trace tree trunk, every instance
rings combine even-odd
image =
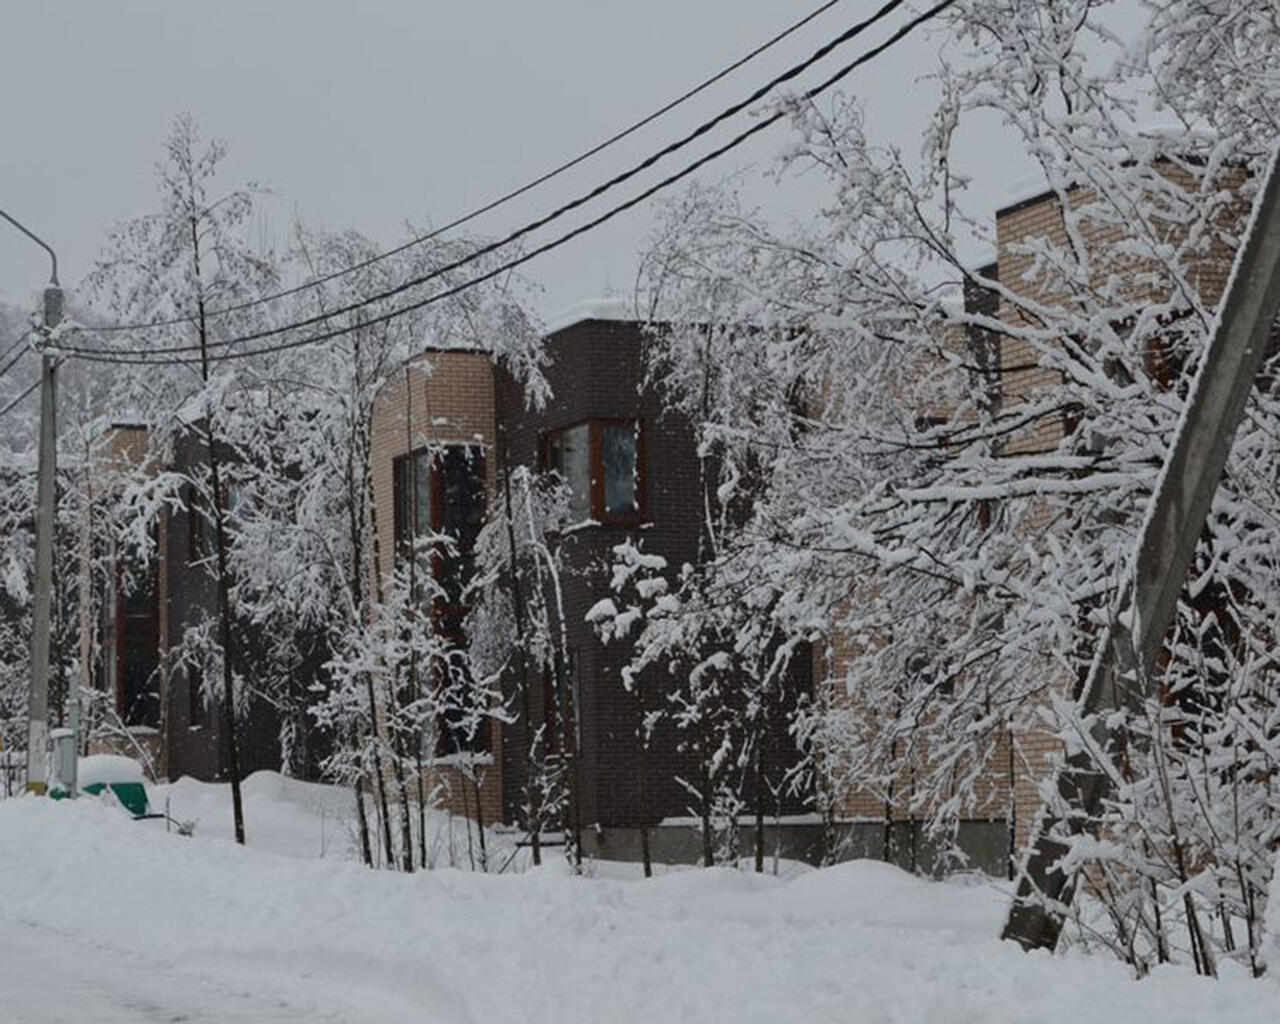
[[[237,843],[243,845],[245,840],[238,740],[236,733],[235,691],[233,669],[233,644],[228,577],[226,534],[220,470],[212,412],[206,404],[205,428],[212,487],[212,501],[217,551],[217,591],[220,644],[222,649],[223,715],[228,773],[232,796],[234,836]],[[202,382],[208,387],[210,374],[207,325],[203,292],[197,290],[198,328]],[[198,222],[194,216],[190,220],[194,274],[198,290],[201,279],[201,264]]]
[[[533,780],[541,776],[539,742],[531,720],[527,647],[527,628],[514,531],[510,470],[505,438],[500,450],[504,485],[506,522],[509,550],[509,567],[513,597],[513,607],[516,623],[522,723],[527,747],[526,753],[527,767],[526,792],[529,810],[528,830],[530,838],[532,859],[535,866],[541,865],[541,795]]]
[[[352,574],[349,585],[355,614],[360,614],[364,608],[363,597],[364,549],[360,526],[361,520],[358,510],[362,501],[369,493],[361,481],[357,481],[357,470],[353,461],[354,455],[349,453],[346,467],[350,539],[352,546]],[[379,748],[377,704],[372,674],[366,673],[365,677],[371,736],[375,790],[382,827],[381,831],[385,857],[388,864],[394,863],[384,778]],[[363,442],[358,427],[352,423],[353,435],[350,453],[356,452]],[[373,573],[375,580],[378,572],[376,547],[375,543]],[[357,338],[354,350],[354,358],[359,364],[359,343]],[[363,754],[358,754],[359,764],[364,765]],[[364,452],[363,464],[367,466],[367,451]]]
[[[649,739],[646,728],[643,701],[639,700],[641,715],[638,737],[640,741],[637,768],[637,783],[639,810],[637,817],[640,833],[642,859],[644,878],[652,877],[652,858],[648,817],[648,787],[647,783],[648,767],[648,747]]]
[[[473,786],[477,812],[477,827],[481,858],[481,870],[487,872],[488,863],[485,830],[485,821],[482,802],[480,785],[475,773],[473,764],[470,774],[470,780]]]
[[[357,757],[357,761],[354,782],[354,792],[356,805],[359,839],[362,859],[365,865],[369,867],[373,866],[372,854],[368,824],[363,795],[363,767],[362,760]]]
[[[765,788],[761,748],[764,740],[758,735],[754,755],[755,783],[756,790],[755,797],[755,857],[754,866],[756,873],[760,874],[764,873],[765,823],[764,792]]]
[[[565,834],[572,836],[572,862],[575,870],[580,870],[582,861],[581,838],[580,789],[576,719],[576,706],[570,692],[564,653],[557,660],[557,671],[560,687],[560,706],[561,727],[569,786],[568,827]]]

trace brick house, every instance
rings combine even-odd
[[[214,528],[191,484],[184,484],[180,505],[161,514],[159,549],[159,582],[161,617],[161,667],[159,684],[163,714],[163,767],[169,779],[186,775],[210,781],[227,777],[225,726],[218,709],[223,680],[216,666],[195,664],[175,656],[185,630],[198,627],[213,628],[217,621],[217,586],[212,564],[217,551]],[[281,747],[282,708],[249,689],[240,697],[248,703],[237,731],[241,776],[260,770],[280,770],[286,754]],[[291,773],[302,778],[318,778],[320,760],[327,754],[327,741],[303,711],[294,710],[292,726],[293,747],[288,753]],[[290,674],[294,708],[306,708],[310,683],[319,677],[328,655],[323,637],[297,636],[297,667]],[[232,621],[238,672],[248,677],[265,656],[262,631],[244,622]],[[199,429],[190,429],[175,438],[172,469],[183,473],[207,462],[207,442]],[[230,508],[235,506],[234,457],[230,449],[219,450],[226,490],[224,501]],[[213,693],[213,702],[202,698]]]
[[[424,351],[385,384],[375,404],[373,448],[378,564],[386,581],[408,524],[452,533],[465,547],[496,502],[500,460],[540,471],[556,469],[572,486],[575,516],[594,521],[564,540],[563,598],[570,663],[566,670],[578,722],[580,816],[586,853],[607,857],[638,858],[639,826],[652,828],[656,859],[695,859],[699,839],[687,825],[658,826],[665,820],[687,818],[689,798],[677,777],[693,777],[694,766],[673,730],[658,728],[644,757],[639,741],[640,699],[622,685],[621,671],[630,657],[624,643],[603,644],[585,619],[588,609],[609,594],[609,561],[615,544],[642,535],[645,550],[663,555],[672,567],[697,558],[701,499],[693,425],[665,409],[655,390],[643,388],[645,331],[616,303],[594,301],[565,316],[544,338],[552,397],[543,409],[527,405],[522,386],[482,351],[442,350]],[[485,822],[519,823],[526,782],[527,738],[521,721],[504,724],[495,718],[459,752],[439,744],[429,774],[451,810],[475,817],[477,801]],[[554,685],[548,677],[531,683],[530,720],[536,724],[554,721]],[[458,767],[458,753],[480,768],[473,784]],[[518,703],[514,673],[508,674],[503,693],[512,708]],[[649,700],[661,700],[661,679],[643,678]],[[768,748],[781,760],[786,739],[778,734]],[[467,495],[470,513],[449,498],[450,494]],[[807,810],[791,799],[786,811]]]
[[[576,532],[564,549],[569,571],[564,582],[571,679],[580,722],[581,796],[585,852],[609,858],[639,859],[639,826],[649,827],[656,860],[696,860],[699,838],[688,823],[690,797],[679,780],[696,778],[696,764],[672,725],[660,721],[642,755],[639,737],[641,699],[660,705],[670,685],[658,672],[643,674],[629,693],[620,675],[630,656],[626,643],[603,644],[586,621],[586,613],[600,598],[608,596],[612,548],[626,539],[642,538],[644,550],[663,556],[672,568],[697,561],[702,502],[694,426],[678,413],[668,410],[655,390],[644,386],[646,330],[618,307],[584,303],[546,337],[552,400],[541,411],[526,408],[517,384],[500,373],[497,388],[500,441],[507,445],[512,463],[559,469],[566,479],[584,481],[574,489],[580,513],[596,525]],[[770,769],[791,763],[792,746],[782,726],[775,723],[767,736],[764,755]],[[510,730],[503,751],[513,764],[524,763],[523,738]],[[787,796],[771,810],[787,815],[809,810],[803,800]],[[807,690],[813,686],[808,663],[801,658],[791,685]],[[505,800],[513,807],[520,791],[517,772],[509,772]],[[545,701],[539,700],[533,721],[545,714]]]
[[[123,475],[147,466],[147,428],[136,424],[115,424],[103,433],[93,453],[80,547],[82,582],[88,582],[91,596],[80,604],[80,646],[81,686],[101,694],[92,711],[101,732],[110,732],[112,737],[91,743],[91,751],[102,750],[143,757],[157,774],[163,774],[161,727],[162,654],[167,628],[166,604],[163,597],[167,564],[163,556],[151,563],[112,542],[106,551],[95,539],[92,518],[98,515],[101,500],[118,490]]]
[[[1023,853],[1042,802],[1039,788],[1062,752],[1060,742],[1047,728],[1009,731],[998,740],[974,815],[960,823],[957,840],[972,864],[994,875],[1010,875]],[[1068,246],[1068,235],[1057,193],[1037,190],[996,210],[996,259],[976,273],[1029,300],[1050,306],[1059,300],[1029,275],[1036,258],[1029,243],[1043,238],[1058,246]],[[992,403],[1026,398],[1057,381],[1057,371],[1045,366],[1026,339],[970,329],[965,337],[956,339],[980,368]],[[853,850],[867,856],[879,856],[886,825],[895,833],[895,857],[905,865],[908,849],[919,853],[926,868],[930,855],[916,822],[898,805],[863,791],[844,801],[838,811],[854,832]],[[1124,239],[1125,225],[1085,220],[1078,236],[1091,253],[1098,281],[1110,273],[1126,280],[1143,281],[1142,266],[1133,258],[1119,264],[1111,257],[1103,258],[1104,247]],[[1198,258],[1187,281],[1207,306],[1217,305],[1225,288],[1235,253],[1218,244]],[[1069,412],[1009,436],[1002,446],[1003,454],[1036,454],[1055,450],[1067,433]],[[1016,327],[1021,321],[1017,307],[999,294],[970,284],[963,295],[966,310],[990,316]],[[832,639],[830,673],[840,678],[843,665],[860,654],[859,638],[838,635]],[[1169,390],[1178,374],[1159,364],[1165,353],[1151,353],[1145,368],[1160,390]],[[1030,513],[1014,529],[1028,534],[1052,528],[1046,506],[1033,503]],[[1042,671],[1051,682],[1047,692],[1068,693],[1076,681],[1046,657]],[[1169,165],[1161,171],[1176,185],[1190,189],[1196,185],[1186,172]],[[1237,192],[1243,181],[1243,172],[1227,170],[1226,186]],[[1074,189],[1072,201],[1082,204],[1090,199],[1087,189]],[[1160,297],[1138,291],[1133,295],[1137,302],[1155,301]],[[1170,238],[1181,228],[1169,225]]]
[[[158,777],[216,780],[227,776],[222,717],[202,698],[201,688],[221,692],[220,679],[204,679],[203,670],[176,657],[185,630],[216,619],[216,586],[207,566],[213,552],[212,530],[199,511],[190,485],[184,485],[181,502],[162,511],[156,529],[154,559],[145,559],[113,542],[110,550],[102,550],[87,522],[81,539],[82,579],[90,582],[91,600],[80,603],[80,685],[101,695],[95,704],[98,736],[90,749],[142,757]],[[101,500],[117,488],[121,475],[144,466],[148,455],[147,427],[120,423],[105,432],[96,449],[88,482],[87,516],[96,515]],[[241,774],[281,768],[280,714],[274,705],[251,693],[239,730]],[[169,470],[181,472],[204,462],[207,454],[204,439],[193,428],[176,437]],[[244,666],[254,662],[261,644],[255,629],[236,623],[236,643]],[[303,777],[314,777],[323,748],[320,742],[307,747],[305,725],[299,741],[303,749],[294,770]],[[316,674],[326,657],[319,644],[304,659],[298,686]],[[98,569],[89,568],[90,552]]]
[[[373,411],[371,449],[373,486],[376,514],[375,558],[380,576],[376,590],[385,592],[398,559],[408,539],[427,532],[449,533],[459,544],[458,558],[439,568],[460,583],[467,553],[492,506],[495,489],[495,370],[490,352],[472,349],[438,349],[421,352],[388,378],[376,397]],[[486,720],[474,734],[466,734],[442,720],[432,732],[435,749],[427,751],[427,790],[439,793],[442,803],[452,811],[490,823],[509,819],[503,803],[502,727],[496,717]],[[455,631],[462,608],[441,608],[441,622]]]

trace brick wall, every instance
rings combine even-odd
[[[376,522],[377,562],[382,593],[394,569],[394,459],[430,443],[461,443],[482,445],[485,451],[486,497],[491,508],[495,491],[494,365],[491,355],[485,351],[425,351],[389,377],[375,399],[372,424],[371,457]],[[453,766],[442,761],[428,769],[424,783],[427,791],[437,791],[441,804],[453,813],[477,817],[476,785]],[[488,721],[493,762],[478,772],[479,808],[486,824],[506,819],[502,802],[502,726],[495,720]]]
[[[514,464],[537,465],[540,438],[550,431],[592,419],[638,419],[643,439],[638,454],[644,492],[640,525],[596,525],[575,531],[563,549],[568,572],[563,583],[568,643],[573,654],[581,733],[582,821],[603,826],[634,826],[689,814],[690,797],[676,779],[696,777],[694,757],[679,750],[682,737],[668,721],[660,722],[644,755],[637,739],[642,703],[649,709],[662,707],[673,684],[665,671],[646,671],[628,693],[620,677],[632,654],[627,642],[601,643],[585,619],[589,607],[611,594],[609,566],[614,546],[629,539],[666,558],[672,571],[697,558],[703,504],[694,430],[685,418],[666,409],[655,389],[644,389],[644,328],[633,322],[588,319],[561,329],[545,339],[550,363],[547,374],[554,395],[544,409],[527,409],[520,384],[501,371],[498,377],[498,422]],[[521,729],[506,730],[507,807],[519,806],[526,753]],[[770,770],[790,757],[786,736],[769,736]],[[541,687],[534,687],[533,720],[543,715]],[[796,666],[798,684],[808,684],[808,666]],[[790,799],[783,813],[802,809]]]
[[[1040,787],[1061,751],[1061,745],[1046,728],[1024,725],[1000,738],[982,785],[976,814],[1012,815],[1015,849],[1022,850],[1041,805]],[[1064,296],[1048,288],[1036,270],[1034,254],[1021,249],[1042,239],[1057,247],[1069,245],[1067,227],[1056,194],[1043,194],[997,212],[997,264],[982,270],[985,277],[997,275],[1003,287],[1032,303],[1050,307],[1063,304]],[[1049,368],[1044,353],[1028,339],[1004,334],[975,341],[990,341],[999,366],[999,402],[1007,404],[1033,400],[1040,392],[1060,385],[1059,370]],[[1164,301],[1168,296],[1152,294],[1141,276],[1148,268],[1133,256],[1102,255],[1127,229],[1123,224],[1080,219],[1078,235],[1090,257],[1093,286],[1120,281],[1121,292],[1131,281],[1136,302]],[[1216,240],[1192,265],[1187,280],[1204,304],[1214,306],[1222,296],[1234,253]],[[1001,450],[1010,456],[1055,450],[1064,437],[1065,419],[1056,416],[1010,437]],[[1014,302],[974,290],[965,296],[969,307],[999,318],[1016,335],[1019,329],[1035,325]],[[850,661],[863,655],[868,640],[838,634],[831,640],[827,665],[829,680],[841,680]],[[839,813],[854,818],[884,818],[884,795],[856,790],[840,802]],[[1028,536],[1054,528],[1049,507],[1044,501],[1030,501],[1014,530]],[[1046,696],[1065,691],[1072,680],[1047,658],[1032,671],[1047,679]],[[1160,170],[1168,181],[1181,188],[1199,187],[1189,174],[1170,165]],[[1165,243],[1185,237],[1185,229],[1166,222],[1155,226]],[[1244,172],[1230,169],[1216,185],[1239,191]],[[825,697],[837,706],[852,700],[837,682]],[[1085,189],[1074,189],[1069,196],[1074,207],[1093,201],[1093,194]],[[1239,216],[1244,198],[1225,204],[1221,218]]]

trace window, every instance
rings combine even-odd
[[[633,519],[638,515],[637,488],[636,430],[634,424],[605,424],[603,428],[603,448],[601,473],[604,478],[602,520]]]
[[[436,544],[423,554],[424,566],[443,591],[429,609],[437,630],[459,651],[467,645],[462,625],[469,608],[465,599],[466,588],[474,575],[474,546],[487,515],[486,464],[483,448],[470,445],[443,445],[422,449],[394,459],[393,468],[394,536],[397,560],[413,557],[417,540],[443,535],[452,539],[452,545]],[[487,709],[474,707],[475,687],[462,658],[451,659],[437,684],[453,692],[449,710],[435,723],[436,756],[489,751],[489,729]]]
[[[188,704],[188,726],[193,729],[200,728],[206,724],[206,708],[203,691],[203,671],[195,665],[189,665],[186,671]]]
[[[457,754],[490,752],[491,721],[487,708],[480,706],[474,681],[464,658],[449,658],[447,686],[454,691],[437,723],[436,756],[447,756]]]
[[[471,581],[474,574],[474,546],[486,518],[485,469],[483,451],[471,447],[448,446],[440,462],[439,484],[440,500],[438,530],[454,540],[454,549],[444,554],[440,561],[438,576],[445,589],[447,602],[452,605],[462,605],[464,589]]]
[[[223,483],[223,506],[226,511],[224,526],[228,526],[233,530],[242,527],[251,510],[249,491],[246,485],[239,482]]]
[[[188,485],[185,508],[188,531],[188,562],[193,563],[217,554],[217,526],[212,510],[212,505],[194,485]],[[224,516],[223,524],[230,544],[232,534],[248,512],[248,493],[243,484],[232,482],[222,484]]]
[[[188,561],[193,563],[217,553],[216,526],[209,505],[194,485],[188,485],[185,508],[188,528]]]
[[[158,575],[156,565],[145,560],[133,548],[119,552],[117,566],[117,711],[126,726],[159,726],[159,697],[157,683],[159,660],[159,624]]]
[[[549,435],[546,444],[546,469],[556,472],[568,486],[571,492],[570,511],[574,520],[579,521],[591,518],[590,495],[590,425],[585,423]]]
[[[578,521],[591,519],[608,524],[625,524],[639,522],[643,500],[642,435],[639,422],[634,420],[592,420],[549,433],[544,439],[542,453],[543,468],[558,474],[571,491],[570,513]]]
[[[424,449],[396,459],[393,464],[394,486],[394,536],[398,557],[403,557],[411,547],[414,539],[432,533],[432,493],[431,480],[433,468],[431,452]]]
[[[935,695],[945,697],[952,696],[954,689],[954,676],[940,675],[945,666],[939,662],[938,652],[929,647],[917,647],[905,655],[903,666],[904,677],[902,683],[904,694],[929,700]]]
[[[482,448],[466,445],[446,445],[431,449],[423,449],[398,458],[393,462],[394,510],[393,531],[398,559],[407,557],[419,539],[442,535],[450,537],[453,543],[448,549],[442,544],[430,554],[431,571],[446,592],[446,604],[462,606],[464,592],[474,573],[474,546],[487,515],[485,459]]]

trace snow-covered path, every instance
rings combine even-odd
[[[311,1002],[296,1006],[278,992],[247,992],[243,986],[217,982],[208,977],[149,961],[136,954],[114,952],[87,944],[72,935],[62,935],[32,924],[17,924],[0,918],[0,1020],[10,1024],[136,1024],[140,1022],[246,1022],[322,1021]]]
[[[325,958],[303,953],[296,956],[224,955],[181,963],[90,943],[72,933],[65,933],[27,922],[18,923],[0,916],[0,1021],[4,1024],[151,1024],[157,1022],[192,1024],[367,1024],[386,1021],[435,1020],[429,998],[425,1002],[406,993],[403,985],[390,984],[376,964],[325,965]]]
[[[989,884],[929,883],[877,862],[857,862],[780,879],[726,869],[675,872],[649,881],[625,878],[626,869],[595,865],[607,878],[574,878],[555,864],[516,876],[437,870],[412,876],[370,871],[336,857],[319,858],[319,818],[307,819],[297,799],[258,780],[246,850],[210,833],[221,816],[208,807],[195,839],[165,834],[88,799],[73,806],[29,799],[0,802],[0,1022],[311,1021],[321,1024],[597,1024],[787,1024],[791,1021],[873,1024],[1080,1024],[1203,1024],[1275,1024],[1280,985],[1232,970],[1216,983],[1168,968],[1139,983],[1117,962],[1101,957],[1028,955],[997,938],[1005,897]],[[45,1002],[32,986],[41,978],[60,1000]],[[288,856],[290,812],[298,815],[294,856]]]

